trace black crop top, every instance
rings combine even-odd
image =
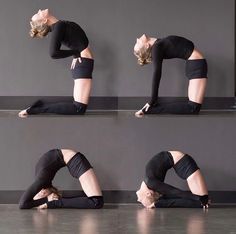
[[[64,21],[58,20],[55,24],[51,25],[51,35],[50,52],[50,56],[54,59],[64,58],[69,56],[80,57],[80,55],[81,51],[82,51],[88,47],[89,42],[87,37],[83,29],[77,24],[73,22],[68,21]],[[68,47],[71,50],[62,50],[61,47],[62,44]]]
[[[157,104],[158,92],[161,76],[162,70],[162,65],[163,59],[167,59],[178,58],[187,60],[191,55],[194,49],[194,45],[193,42],[185,38],[177,36],[168,36],[168,37],[161,39],[157,39],[152,48],[153,73],[152,90],[151,99],[149,103],[152,107],[153,105]]]

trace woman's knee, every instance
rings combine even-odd
[[[94,196],[89,198],[93,201],[94,205],[94,209],[101,209],[104,205],[104,201],[103,196]]]
[[[78,152],[73,151],[75,150],[67,149],[61,149],[62,154],[65,162],[67,164],[70,160],[73,156],[74,158],[74,155]]]
[[[201,106],[203,106],[199,103],[194,102],[189,100],[188,103],[189,110],[190,114],[199,114],[199,113],[201,109]]]
[[[84,114],[86,112],[87,108],[87,104],[82,103],[80,102],[74,101],[73,104],[74,104],[76,108],[76,112],[79,114]]]

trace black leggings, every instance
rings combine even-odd
[[[87,106],[88,105],[78,102],[75,101],[71,102],[65,102],[49,103],[45,103],[41,101],[37,101],[37,102],[33,104],[30,108],[27,109],[27,113],[30,115],[38,114],[43,113],[64,114],[62,115],[82,115],[86,112]]]
[[[98,209],[102,208],[104,204],[103,197],[104,196],[94,196],[90,197],[78,197],[66,198],[62,198],[58,200],[54,200],[49,202],[47,202],[47,208],[51,209],[62,208],[71,208],[90,209]]]
[[[199,113],[201,108],[201,104],[195,102],[189,101],[181,101],[183,102],[178,102],[158,104],[155,106],[151,106],[146,112],[143,108],[143,112],[146,114],[197,114]]]

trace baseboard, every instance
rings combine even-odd
[[[141,108],[149,99],[148,97],[91,97],[89,103],[88,110],[136,110]],[[50,102],[65,101],[72,101],[72,97],[64,96],[21,96],[0,96],[0,110],[20,110],[25,108],[31,105],[37,100],[41,100]],[[202,109],[210,110],[212,109],[216,110],[227,109],[236,109],[235,101],[235,97],[206,97],[203,104]],[[181,101],[187,100],[187,97],[160,97],[159,100],[160,103],[166,103],[176,101],[176,102]]]
[[[105,190],[104,192],[103,190],[104,199],[105,203],[136,203],[136,196],[135,191],[128,191],[120,190],[122,191],[114,190]],[[212,201],[212,203],[231,204],[236,203],[236,191],[211,191],[210,190],[209,195]],[[5,191],[0,191],[0,204],[17,204],[21,195],[22,195],[23,191],[16,190],[16,191],[11,190],[9,191],[3,190]],[[69,197],[83,194],[83,192],[79,191],[69,190],[65,190],[67,191],[63,191],[63,196]]]

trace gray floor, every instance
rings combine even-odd
[[[233,207],[226,207],[212,208],[206,213],[201,209],[157,209],[147,210],[138,205],[106,205],[104,209],[98,210],[72,210],[68,209],[60,210],[19,210],[17,205],[0,205],[0,233],[3,234],[9,233],[28,234],[38,233],[42,234],[51,233],[63,234],[61,233],[102,234],[116,234],[135,233],[146,234],[153,233],[180,234],[184,233],[191,234],[202,234],[207,233],[218,234],[236,234],[236,224],[235,220],[236,214],[236,209]]]
[[[138,110],[88,110],[85,115],[70,115],[69,117],[72,118],[84,118],[98,116],[103,116],[112,117],[116,116],[127,117],[135,117],[134,113]],[[200,114],[198,115],[187,115],[189,118],[199,116],[199,117],[203,116],[216,117],[235,117],[236,115],[236,110],[230,109],[232,110],[201,110]],[[21,110],[0,110],[0,117],[17,117],[18,119],[18,114]],[[59,118],[64,117],[68,117],[68,116],[69,115],[65,115],[45,114],[42,114],[38,115],[34,115],[28,116],[28,118],[57,117]],[[175,118],[177,117],[181,117],[185,116],[185,115],[181,115],[161,114],[157,114],[155,115],[145,115],[145,118],[151,118],[166,117],[166,116]]]

